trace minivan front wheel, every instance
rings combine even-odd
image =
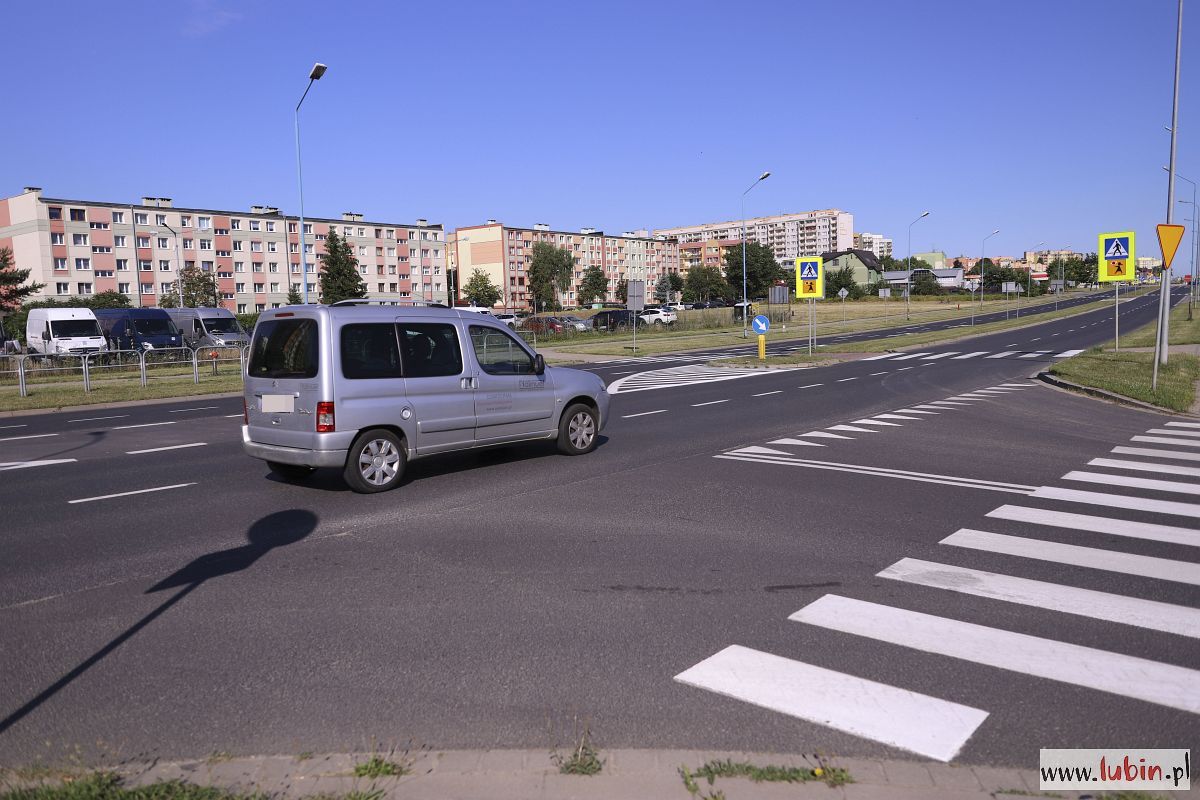
[[[560,421],[558,441],[557,445],[560,452],[567,455],[581,455],[591,452],[597,445],[598,424],[595,409],[580,403],[567,407]]]
[[[375,493],[395,488],[402,478],[406,464],[406,454],[400,438],[392,432],[384,429],[373,429],[364,432],[355,440],[350,449],[343,475],[346,482],[353,491],[361,493]]]

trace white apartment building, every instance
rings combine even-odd
[[[854,247],[853,214],[836,209],[829,209],[752,218],[745,220],[746,239],[772,247],[776,259],[781,265],[790,266],[795,258],[803,256],[819,256],[828,252],[848,250]],[[677,239],[680,245],[713,240],[742,240],[742,220],[734,220],[654,230],[654,235]]]
[[[867,250],[875,254],[877,258],[889,257],[893,256],[893,240],[878,234],[864,232],[862,233],[853,233],[854,249]]]

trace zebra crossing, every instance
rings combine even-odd
[[[1187,464],[1200,458],[1194,450],[1200,422],[1168,421],[1153,430],[1156,447],[1113,446],[1111,455],[1089,460],[1087,469],[1067,472],[1053,485],[1006,488],[1019,497],[986,513],[977,527],[950,531],[938,544],[939,559],[904,557],[875,574],[876,578],[917,587],[932,599],[953,594],[984,613],[1000,604],[1028,608],[1032,624],[1048,621],[1054,615],[1155,632],[1173,652],[1200,638],[1200,601],[1182,604],[1162,601],[1159,586],[1200,586],[1200,562],[1194,549],[1181,559],[1131,552],[1129,547],[1161,545],[1200,548],[1200,505],[1191,499],[1200,493],[1200,469]],[[786,617],[799,625],[853,635],[880,648],[877,660],[912,651],[1132,700],[1188,714],[1200,714],[1200,670],[1135,655],[912,610],[899,601],[876,603],[829,593]],[[978,689],[971,706],[859,677],[854,663],[841,672],[734,644],[674,676],[678,682],[941,761],[951,761],[989,719],[989,682],[965,670],[953,690]],[[1055,564],[1070,581],[1102,587],[1088,588],[1021,576],[1022,569],[1046,562]],[[743,448],[739,458],[779,463],[799,459],[772,448]],[[976,554],[993,565],[1004,557],[1004,572],[974,568],[967,563]],[[1153,598],[1122,590],[1122,575],[1153,592]],[[1053,540],[1066,531],[1084,535],[1082,546]],[[812,445],[807,439],[773,441],[776,446]],[[1108,535],[1119,536],[1124,550],[1105,545]]]
[[[1007,350],[995,352],[989,351],[979,351],[967,352],[957,351],[935,352],[893,352],[865,357],[862,361],[879,361],[884,360],[897,361],[908,360],[931,361],[946,359],[953,361],[959,361],[978,358],[987,359],[1005,359],[1068,358],[1082,353],[1083,349],[1072,349],[1059,352],[1052,350],[1026,351],[1015,351]]]
[[[808,367],[798,367],[793,369],[779,368],[771,371],[751,368],[713,367],[701,365],[691,365],[644,371],[621,378],[608,385],[607,390],[609,394],[617,394],[710,383],[792,371]]]

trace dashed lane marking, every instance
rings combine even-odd
[[[175,445],[131,451],[126,451],[126,454],[142,454],[198,447],[207,445],[203,442]]]
[[[124,418],[128,417],[128,414],[123,414],[121,415],[104,416],[91,418],[83,418],[67,420],[68,423],[74,423],[96,421]]]
[[[120,426],[115,426],[113,430],[131,429],[138,428],[167,425],[176,424],[174,421],[167,421],[163,422],[146,423]]]
[[[642,412],[622,416],[623,419],[626,419],[664,413],[668,410],[666,409],[661,409],[652,411]]]
[[[150,488],[118,493],[93,497],[77,499],[68,501],[68,504],[76,504],[130,496],[141,494],[157,492],[197,485],[195,482],[184,483]]]
[[[58,436],[60,434],[54,433],[50,433],[48,434],[27,435],[11,437],[0,438],[0,442],[14,441]]]

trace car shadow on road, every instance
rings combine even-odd
[[[302,540],[316,528],[318,517],[308,510],[289,509],[264,516],[252,524],[247,533],[248,544],[203,555],[185,565],[146,590],[145,595],[176,588],[180,589],[162,603],[37,695],[0,721],[0,735],[42,705],[208,580],[245,570],[270,551]]]

